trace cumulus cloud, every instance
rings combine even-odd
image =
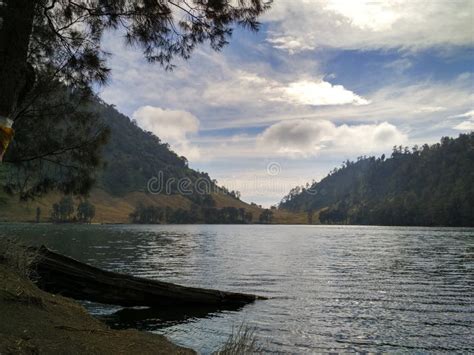
[[[354,153],[368,153],[379,152],[390,148],[394,145],[405,144],[408,137],[393,125],[386,122],[378,124],[370,124],[350,125],[344,124],[337,126],[332,122],[325,120],[320,120],[298,119],[300,120],[284,121],[275,124],[269,127],[257,138],[258,144],[261,148],[272,150],[281,155],[296,156],[309,156],[314,155],[322,151],[342,151]]]
[[[288,97],[292,100],[298,103],[303,104],[316,106],[329,105],[349,104],[360,105],[366,105],[370,103],[370,101],[356,94],[340,85],[333,85],[330,83],[325,81],[313,82],[307,80],[291,83],[288,87],[284,89]]]
[[[269,41],[277,48],[284,49],[291,53],[303,50],[321,47],[330,47],[344,49],[373,49],[404,48],[412,50],[443,46],[457,46],[472,45],[473,2],[469,0],[445,1],[419,1],[405,0],[383,1],[353,0],[349,1],[335,0],[310,1],[306,0],[277,1],[265,19],[271,23]]]
[[[170,146],[180,154],[184,155],[189,159],[198,158],[199,152],[197,148],[192,146],[188,138],[188,135],[197,133],[199,129],[199,119],[189,112],[180,110],[163,109],[159,107],[147,106],[142,106],[133,113],[132,117],[140,127],[157,135],[161,140],[170,144]]]

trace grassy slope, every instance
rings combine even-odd
[[[189,208],[190,201],[180,196],[158,196],[137,192],[130,193],[122,197],[116,197],[109,194],[103,190],[96,189],[91,192],[89,200],[96,206],[96,216],[93,222],[100,223],[127,223],[129,214],[134,211],[136,205],[140,202],[146,205],[154,205],[162,207],[181,208]],[[41,207],[41,221],[46,223],[49,219],[52,204],[60,200],[61,195],[53,193],[33,201],[19,203],[14,197],[9,199],[6,206],[2,206],[2,210],[0,210],[0,221],[10,221],[25,222],[34,221],[37,207]]]
[[[152,195],[141,192],[135,192],[129,193],[122,197],[113,196],[100,189],[94,189],[90,195],[90,200],[96,207],[96,216],[93,222],[100,223],[128,223],[130,214],[140,202],[146,205],[152,205],[162,207],[170,207],[174,209],[180,208],[187,209],[190,207],[190,201],[182,196],[176,195]],[[6,206],[2,205],[0,211],[0,221],[19,222],[25,222],[34,221],[37,207],[41,207],[41,222],[47,222],[49,218],[52,204],[60,200],[60,195],[54,193],[37,200],[24,203],[20,203],[14,198],[9,199]],[[229,207],[242,208],[252,212],[255,223],[263,210],[256,206],[252,206],[244,202],[222,194],[214,194],[213,197],[216,203],[217,208]],[[280,211],[276,210],[274,213],[274,223],[289,224],[300,224],[307,223],[307,217],[305,213],[294,213],[286,211]]]

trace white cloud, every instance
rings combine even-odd
[[[398,74],[402,74],[413,66],[412,62],[409,59],[405,58],[401,58],[393,61],[384,65],[385,68],[391,69],[395,70]]]
[[[294,54],[301,51],[306,50],[311,50],[315,48],[314,46],[307,44],[303,42],[299,39],[295,37],[289,36],[275,36],[269,38],[268,41],[269,43],[273,44],[274,47],[278,49],[287,50],[290,54]]]
[[[457,130],[468,131],[473,131],[474,129],[474,119],[470,119],[472,120],[467,120],[460,123],[453,128]]]
[[[217,80],[214,82],[208,82],[206,88],[202,94],[203,100],[210,105],[215,106],[240,106],[244,104],[255,107],[263,104],[275,96],[275,93],[281,85],[279,82],[257,75],[257,74],[241,70],[238,70],[232,73],[227,73],[226,80]]]
[[[313,49],[320,47],[329,47],[345,49],[374,49],[403,48],[413,50],[434,47],[472,45],[473,41],[472,26],[474,14],[473,8],[474,4],[471,0],[439,1],[423,1],[403,0],[381,1],[355,0],[348,1],[340,0],[322,0],[316,1],[300,0],[276,1],[265,19],[271,23],[269,41],[276,47],[293,53],[300,50]]]
[[[395,10],[392,6],[397,1],[391,3],[379,1],[378,2],[365,0],[357,1],[344,1],[337,0],[333,1],[329,1],[324,5],[323,9],[329,11],[339,14],[348,19],[353,27],[375,31],[389,30],[393,25],[401,16],[400,12]]]
[[[277,154],[292,156],[311,156],[319,153],[323,151],[359,153],[373,153],[382,151],[390,148],[394,145],[406,144],[407,136],[399,130],[393,125],[386,122],[378,124],[371,124],[349,125],[345,124],[337,126],[332,122],[325,120],[320,120],[298,119],[300,120],[283,121],[275,124],[269,127],[257,138],[258,144],[262,149],[273,151]]]
[[[304,80],[302,81],[291,83],[288,87],[284,89],[289,98],[293,101],[301,104],[317,106],[328,105],[353,104],[356,105],[366,105],[371,102],[365,99],[349,90],[345,89],[342,85],[333,85],[330,83],[325,81],[313,82]]]
[[[414,111],[416,113],[433,113],[442,111],[446,110],[446,107],[438,106],[421,106]]]
[[[474,110],[469,110],[471,111],[465,112],[466,113],[451,116],[448,118],[468,118],[468,120],[463,121],[453,127],[454,129],[464,131],[473,131],[474,129]]]
[[[159,107],[147,106],[142,106],[133,113],[132,118],[135,119],[138,125],[145,130],[150,131],[159,137],[163,141],[169,143],[174,150],[190,159],[195,159],[199,157],[199,150],[191,145],[188,139],[189,134],[197,133],[199,129],[199,119],[189,112],[180,110],[163,109]]]
[[[466,113],[451,116],[448,118],[467,118],[474,119],[474,110],[469,110],[471,111],[465,112]]]

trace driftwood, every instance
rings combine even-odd
[[[40,254],[34,266],[38,277],[38,286],[46,291],[59,294],[76,299],[108,304],[120,305],[125,307],[142,306],[152,307],[171,306],[233,306],[248,304],[258,299],[266,299],[255,295],[229,292],[184,286],[121,274],[100,269],[83,263],[52,251],[43,246],[36,250]]]

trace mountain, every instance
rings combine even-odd
[[[334,169],[327,177],[304,188],[296,187],[280,202],[279,209],[294,212],[306,212],[319,218],[320,223],[337,224],[403,225],[438,226],[474,226],[474,132],[462,134],[457,138],[442,137],[441,142],[430,146],[426,144],[421,147],[395,147],[390,158],[361,157],[356,162],[346,161],[341,168]]]

